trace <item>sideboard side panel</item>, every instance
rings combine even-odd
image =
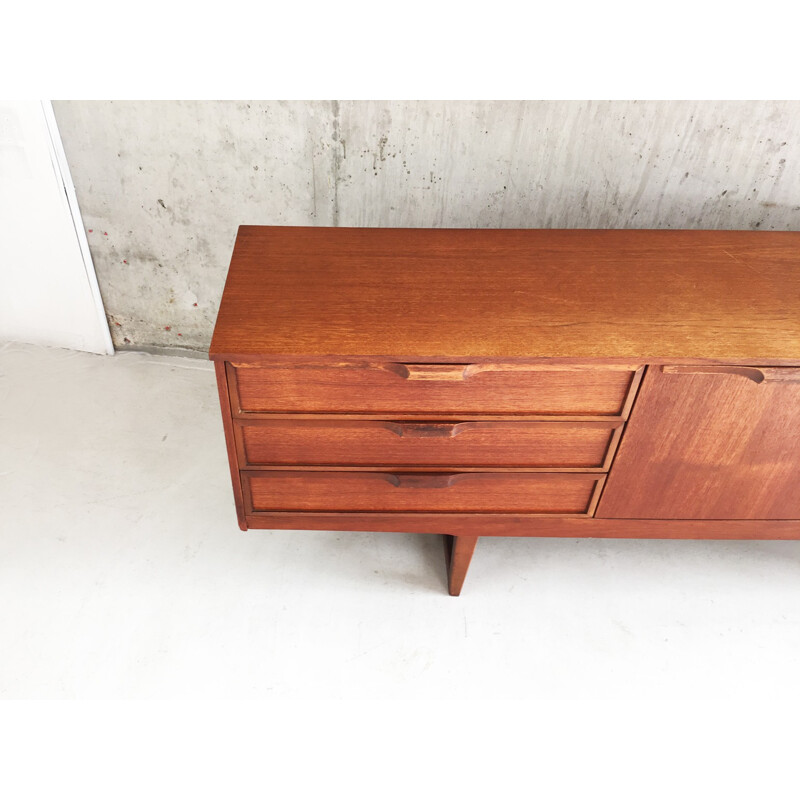
[[[245,515],[241,479],[239,469],[230,400],[230,396],[226,368],[226,362],[217,360],[214,363],[222,415],[224,431],[238,521],[240,529],[244,530],[248,528]]]

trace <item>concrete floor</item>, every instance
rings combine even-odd
[[[439,536],[316,532],[239,532],[236,522],[213,372],[206,361],[128,353],[107,357],[7,343],[0,350],[0,697],[46,699],[273,698],[402,698],[411,703],[434,697],[529,711],[533,719],[559,719],[559,734],[586,735],[589,716],[611,736],[630,715],[656,714],[698,741],[742,735],[736,720],[800,706],[800,543],[481,539],[461,598],[446,594],[442,541]]]

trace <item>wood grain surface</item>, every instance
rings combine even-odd
[[[430,358],[504,357],[753,360],[800,359],[800,233],[766,231],[385,229],[242,226],[239,230],[210,352],[212,358],[247,355]]]
[[[586,514],[605,477],[601,474],[559,473],[412,473],[277,471],[243,472],[246,508],[258,511],[311,511],[360,512],[382,511],[401,512],[473,512],[551,514]]]
[[[409,379],[408,365],[396,362],[327,364],[302,361],[293,365],[281,364],[258,367],[233,365],[228,372],[238,400],[234,405],[238,413],[257,412],[310,413],[432,414],[444,412],[459,415],[482,414],[531,414],[561,416],[622,416],[640,366],[571,366],[498,364],[478,365],[459,365],[455,372],[452,365],[426,365],[429,370],[423,380]],[[433,368],[448,370],[434,373]],[[471,367],[479,367],[473,374]]]
[[[215,362],[215,370],[228,458],[237,517],[240,529],[247,530],[244,507],[243,493],[237,454],[236,440],[234,432],[230,401],[230,394],[224,362]]]
[[[406,467],[468,467],[605,469],[610,460],[623,423],[569,422],[477,422],[443,423],[342,420],[328,418],[319,420],[260,420],[247,424],[237,424],[242,467],[287,465],[356,466],[372,467],[390,465]]]
[[[248,513],[247,524],[252,529],[281,529],[300,530],[375,531],[455,535],[590,538],[777,540],[800,540],[800,520],[691,520],[603,519],[584,517],[561,517],[549,515],[483,514],[367,513],[266,513]]]
[[[763,370],[733,366],[710,369],[687,367],[649,367],[616,457],[598,511],[600,517],[671,519],[800,519],[800,370],[775,368]]]
[[[477,543],[479,536],[444,536],[446,564],[448,576],[448,588],[450,596],[459,596],[461,592]]]

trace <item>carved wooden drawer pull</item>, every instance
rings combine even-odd
[[[451,438],[456,436],[464,426],[457,423],[379,423],[387,430],[401,437],[410,438]]]
[[[467,370],[470,365],[464,364],[389,364],[386,368],[390,371],[407,380],[420,381],[463,381],[468,377]]]
[[[382,474],[381,476],[389,483],[398,488],[423,489],[432,489],[447,488],[451,486],[456,482],[469,476],[462,474],[449,474],[435,473],[433,474]]]

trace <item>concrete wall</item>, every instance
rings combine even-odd
[[[54,103],[116,346],[207,349],[238,224],[338,225],[342,226],[682,228],[800,230],[800,102],[459,101],[345,102],[69,102]]]

